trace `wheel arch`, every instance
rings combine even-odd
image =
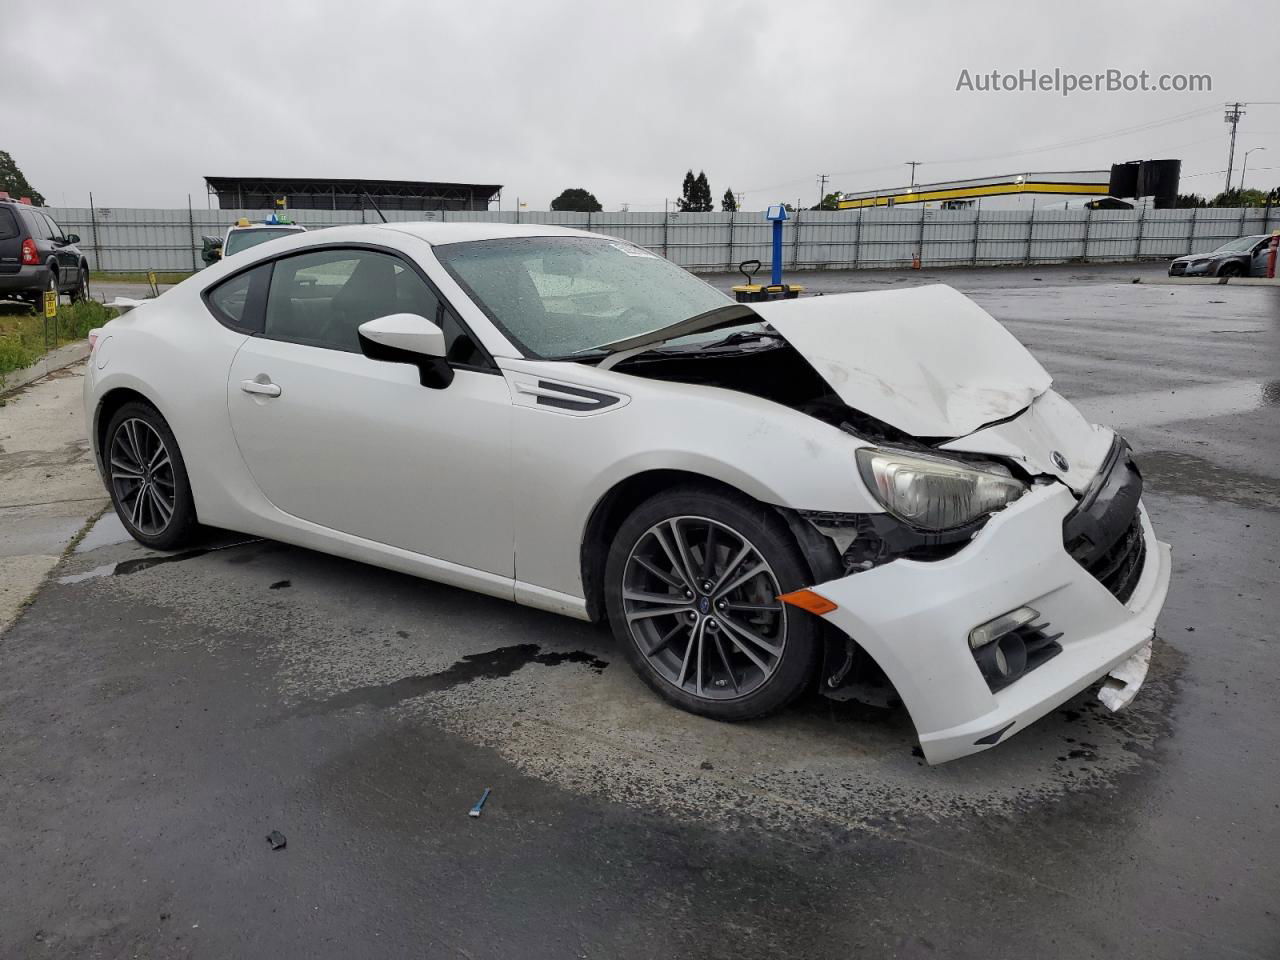
[[[124,405],[131,402],[139,402],[152,408],[169,423],[168,419],[158,405],[152,398],[129,386],[118,386],[112,388],[102,395],[96,406],[92,428],[95,454],[99,466],[105,478],[104,454],[107,428],[113,415]]]
[[[695,472],[676,468],[654,468],[635,473],[617,482],[599,498],[588,515],[580,545],[580,559],[583,593],[589,618],[595,623],[604,617],[604,567],[613,537],[631,512],[644,501],[665,490],[693,486],[759,501],[748,492],[728,482]],[[839,568],[839,558],[830,542],[791,509],[767,504],[774,508],[788,525],[814,577],[814,582],[835,576]]]

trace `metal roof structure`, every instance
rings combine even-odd
[[[1011,174],[967,180],[950,181],[844,194],[836,205],[840,210],[971,199],[985,197],[1027,193],[1066,196],[1076,195],[1099,196],[1108,194],[1111,170]]]
[[[488,210],[490,204],[501,195],[502,185],[426,181],[268,177],[236,177],[206,176],[207,191],[217,197],[219,209],[287,209],[352,210],[378,208],[384,210]]]

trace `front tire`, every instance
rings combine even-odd
[[[719,720],[743,720],[774,712],[798,697],[813,680],[821,647],[818,622],[809,614],[782,603],[776,597],[810,583],[810,571],[787,525],[773,509],[731,492],[691,486],[660,493],[639,506],[623,524],[613,540],[606,566],[605,602],[612,630],[631,666],[656,693],[682,709]]]
[[[1243,275],[1243,270],[1241,265],[1236,262],[1229,262],[1221,267],[1217,275],[1220,277],[1239,277]]]
[[[124,405],[112,416],[106,432],[103,461],[109,491],[117,513],[128,532],[139,542],[154,549],[174,550],[190,542],[198,528],[192,495],[183,459],[175,437],[164,419],[152,406],[132,401]]]

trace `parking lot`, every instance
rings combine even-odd
[[[1280,594],[1280,288],[1160,284],[1164,264],[899,273],[823,273],[794,278],[825,294],[943,280],[970,294],[1024,342],[1091,419],[1120,427],[1137,451],[1155,529],[1174,549],[1174,576],[1148,681],[1130,709],[1112,716],[1087,692],[996,749],[935,768],[922,763],[906,711],[814,698],[767,720],[728,726],[677,711],[657,700],[626,667],[607,630],[285,545],[211,531],[204,549],[162,556],[131,542],[108,514],[59,566],[0,646],[0,957],[358,956],[557,957],[1275,957],[1280,949],[1280,754],[1277,750]],[[481,818],[466,816],[486,786],[493,790]],[[278,851],[264,838],[276,829],[288,838]]]

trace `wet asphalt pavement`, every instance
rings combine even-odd
[[[1130,710],[1111,716],[1087,692],[995,750],[933,769],[920,762],[905,713],[816,700],[764,721],[730,727],[682,714],[657,702],[629,672],[605,630],[284,545],[213,533],[204,550],[163,558],[96,526],[0,644],[0,957],[1039,957],[1280,957],[1280,645],[1275,624],[1280,611],[1280,289],[1128,283],[1162,274],[1161,266],[806,276],[811,291],[839,292],[942,279],[971,294],[1037,353],[1064,394],[1125,431],[1139,455],[1156,532],[1174,545],[1174,577],[1149,680]],[[493,790],[481,818],[466,816],[486,786]],[[278,851],[265,838],[274,829],[288,839]]]

